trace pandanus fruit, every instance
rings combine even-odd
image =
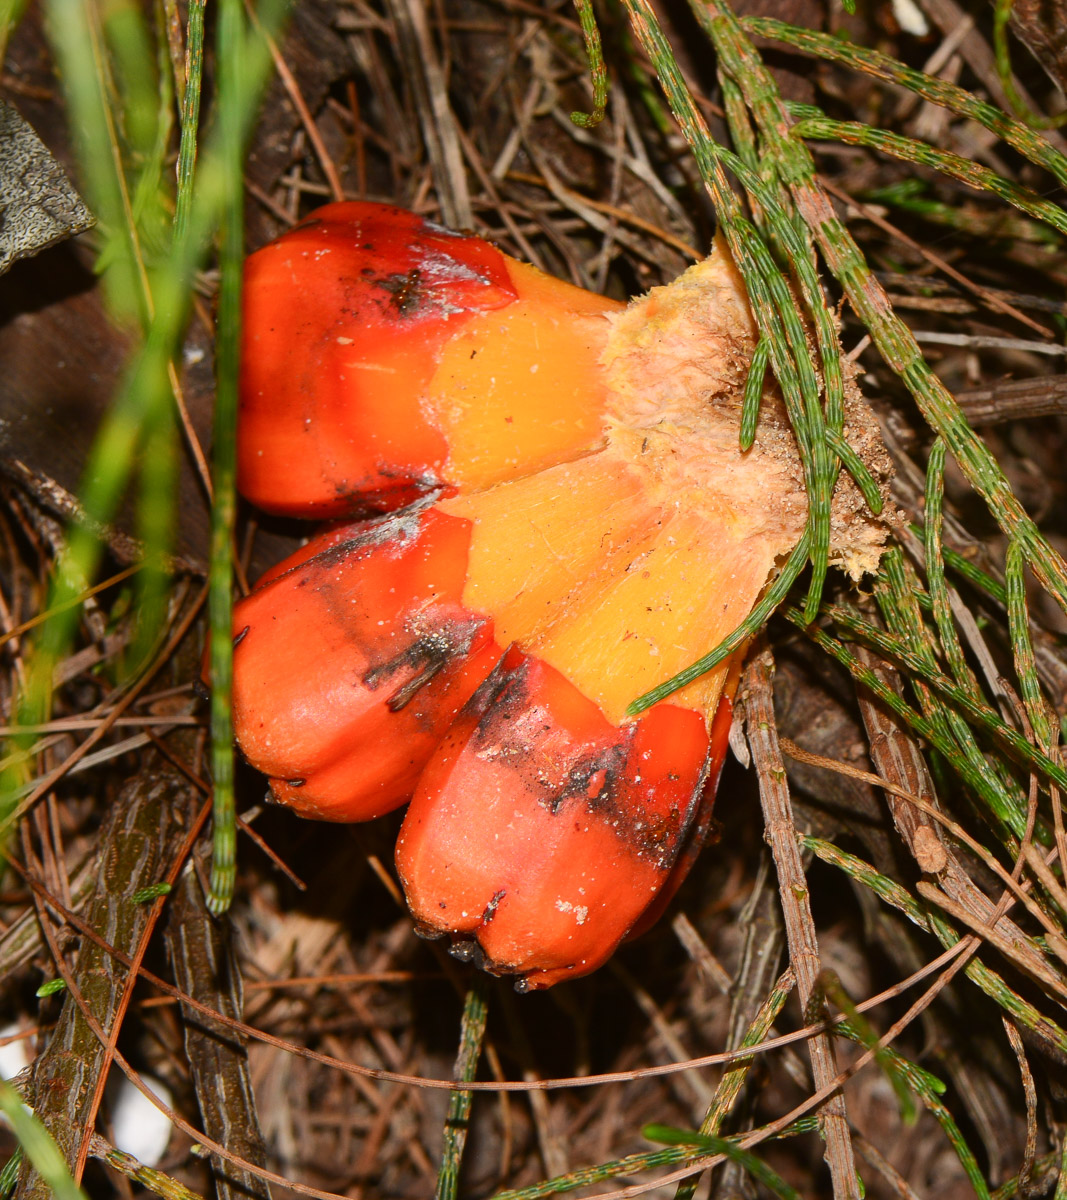
[[[591,971],[665,905],[707,835],[711,802],[726,749],[737,656],[633,718],[629,703],[706,653],[745,618],[802,533],[807,509],[797,449],[780,405],[768,390],[754,448],[739,450],[740,399],[756,335],[742,284],[723,249],[627,306],[583,291],[511,259],[480,238],[455,234],[405,211],[364,202],[328,205],[249,258],[246,265],[238,477],[243,494],[268,512],[340,520],[272,571],[235,609],[234,713],[238,743],[250,762],[269,776],[274,797],[302,815],[338,821],[370,820],[412,799],[397,842],[397,869],[420,932],[452,937],[455,953],[537,989]],[[838,521],[838,556],[867,567],[876,559],[881,532],[868,522]],[[867,412],[851,397],[848,421],[869,432]]]

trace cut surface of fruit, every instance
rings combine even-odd
[[[622,305],[579,289],[508,258],[507,269],[518,297],[514,303],[473,317],[442,349],[440,362],[428,386],[425,407],[431,423],[441,430],[449,448],[443,477],[463,491],[476,490],[568,460],[603,442],[607,386],[599,364],[611,329],[605,315],[622,310]]]
[[[743,351],[751,345],[751,319],[737,301],[728,264],[715,256],[614,316],[597,377],[607,388],[606,442],[577,461],[443,502],[444,509],[473,521],[470,565],[463,599],[468,608],[493,617],[501,644],[517,643],[557,669],[618,725],[633,698],[670,678],[712,648],[746,618],[781,559],[800,538],[807,512],[798,452],[779,405],[766,401],[762,442],[744,454],[738,444]],[[715,711],[726,669],[725,665],[678,694],[673,702],[709,714]]]
[[[501,644],[527,643],[571,606],[573,594],[590,585],[601,587],[615,572],[624,570],[638,548],[655,530],[658,518],[642,491],[639,477],[622,460],[597,453],[482,492],[461,495],[440,502],[441,510],[472,522],[470,559],[463,602],[474,611],[493,613]]]

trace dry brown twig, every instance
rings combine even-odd
[[[749,659],[739,691],[745,710],[745,727],[758,777],[767,840],[775,859],[790,962],[796,974],[798,994],[806,1017],[811,1016],[810,1005],[822,1001],[817,982],[822,971],[815,928],[809,905],[807,883],[801,861],[787,780],[778,742],[771,687],[773,659],[766,643],[761,642]],[[821,1111],[826,1152],[836,1198],[858,1198],[857,1175],[850,1141],[844,1095],[833,1093]],[[832,1041],[828,1034],[818,1034],[808,1042],[815,1088],[824,1089],[839,1078]]]

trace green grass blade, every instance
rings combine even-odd
[[[1009,631],[1022,700],[1038,745],[1044,748],[1053,748],[1058,742],[1050,716],[1050,708],[1041,690],[1031,638],[1025,584],[1023,552],[1013,541],[1008,547],[1005,569]]]
[[[861,252],[819,184],[812,158],[803,143],[790,135],[791,126],[776,85],[730,8],[721,0],[708,0],[708,27],[726,72],[749,81],[747,99],[768,151],[778,157],[780,176],[788,187],[799,211],[815,236],[827,264],[869,332],[882,357],[910,391],[930,427],[943,438],[971,486],[981,495],[1007,537],[1019,540],[1029,565],[1058,604],[1067,612],[1067,564],[1051,546],[1015,496],[995,457],[971,428],[953,397],[926,363],[910,330],[894,313],[882,286],[874,277]],[[1009,121],[1031,144],[1036,139],[1030,131]],[[766,33],[765,21],[751,27]]]
[[[770,343],[766,337],[760,339],[754,351],[744,388],[739,443],[742,451],[748,451],[754,443],[756,433],[770,350]]]
[[[725,1071],[699,1130],[702,1135],[717,1135],[723,1121],[732,1108],[754,1063],[754,1057],[735,1060]],[[740,1044],[741,1049],[758,1045],[768,1037],[773,1024],[795,986],[795,976],[790,969],[781,975],[749,1025]],[[701,1176],[697,1174],[680,1182],[674,1200],[691,1200]]]
[[[85,1195],[73,1180],[67,1165],[54,1141],[41,1123],[26,1106],[16,1090],[6,1081],[0,1080],[0,1111],[11,1125],[20,1146],[56,1200],[86,1200]]]
[[[813,851],[821,860],[837,867],[861,884],[868,887],[884,901],[900,911],[917,927],[933,933],[944,947],[949,948],[957,944],[959,936],[948,922],[924,905],[898,884],[880,873],[870,864],[822,839],[806,836],[801,842]],[[1017,1021],[1057,1048],[1061,1054],[1067,1054],[1067,1032],[1043,1014],[1006,984],[1003,978],[975,957],[965,968],[966,975],[991,999]]]
[[[246,88],[243,49],[247,35],[241,0],[220,0],[216,56],[219,78],[218,126],[222,192],[220,242],[220,278],[216,341],[216,400],[213,439],[213,485],[209,593],[209,619],[211,630],[211,714],[213,801],[213,857],[206,905],[215,916],[225,912],[232,902],[236,871],[236,831],[233,786],[234,760],[231,693],[232,679],[233,532],[236,516],[236,425],[241,327],[241,286],[244,251],[243,200],[243,140],[237,100]]]
[[[988,168],[957,155],[897,134],[858,123],[818,118],[802,120],[792,127],[793,137],[837,141],[847,144],[867,146],[901,160],[930,168],[955,179],[977,190],[990,192],[1029,215],[1048,224],[1061,233],[1067,234],[1067,215],[1062,208],[1031,191],[1013,184]]]
[[[721,1154],[740,1165],[755,1180],[783,1200],[800,1200],[800,1194],[783,1180],[769,1165],[752,1153],[741,1148],[730,1140],[713,1135],[687,1131],[664,1125],[650,1124],[643,1129],[644,1136],[650,1140],[675,1145],[691,1145],[699,1147],[707,1154]]]

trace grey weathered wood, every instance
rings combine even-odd
[[[0,274],[5,273],[16,260],[30,257],[61,240],[89,229],[96,221],[62,169],[32,127],[13,106],[0,99]]]

